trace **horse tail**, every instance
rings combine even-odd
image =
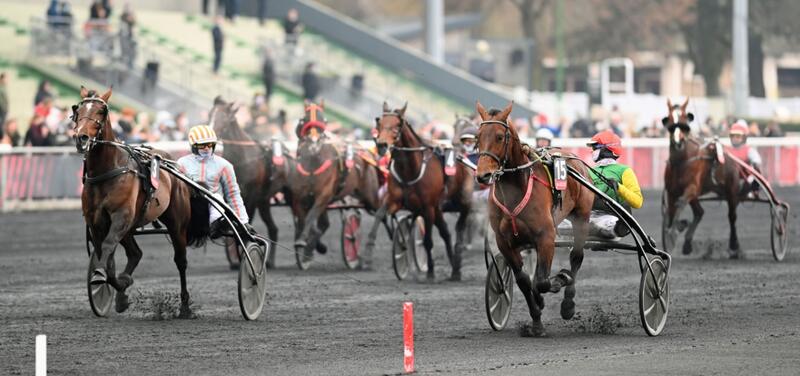
[[[205,245],[210,233],[209,216],[209,202],[203,197],[201,193],[192,188],[189,188],[191,192],[190,197],[190,201],[191,213],[189,225],[187,231],[187,245],[194,247],[199,247]]]

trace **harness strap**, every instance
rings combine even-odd
[[[137,171],[132,171],[126,166],[122,167],[119,167],[112,170],[106,172],[97,176],[91,177],[85,173],[83,177],[83,184],[96,184],[111,179],[129,172],[137,173]]]
[[[307,176],[315,175],[315,176],[320,174],[327,170],[332,164],[332,160],[328,159],[319,167],[312,173],[310,173],[303,167],[301,163],[297,163],[296,166],[297,171],[302,175]]]
[[[504,205],[500,202],[496,196],[496,192],[495,185],[492,185],[492,199],[496,206],[500,208],[502,212],[511,218],[512,228],[514,236],[518,236],[518,231],[516,223],[516,218],[527,205],[531,197],[534,179],[547,187],[550,186],[548,182],[540,178],[534,174],[533,170],[531,170],[528,180],[525,194],[517,206],[511,211]]]
[[[404,181],[399,175],[394,166],[395,159],[391,159],[389,166],[390,173],[397,182],[404,186],[410,186],[415,184],[420,181],[423,177],[426,171],[427,165],[431,158],[433,154],[429,154],[424,157],[418,176],[414,179],[410,181]]]

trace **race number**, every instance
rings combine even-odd
[[[455,150],[450,148],[446,149],[445,166],[445,174],[448,176],[453,176],[456,174],[455,157]]]
[[[556,158],[553,160],[554,172],[554,181],[555,189],[561,191],[565,190],[567,186],[567,169],[566,160],[560,158]]]

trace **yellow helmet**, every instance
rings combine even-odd
[[[189,131],[188,137],[190,145],[194,146],[198,144],[214,143],[218,142],[217,136],[215,132],[212,128],[207,125],[199,125],[192,127]]]

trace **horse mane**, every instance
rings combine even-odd
[[[411,123],[405,117],[405,116],[400,114],[399,110],[392,111],[399,116],[397,117],[408,126],[404,128],[409,129],[413,137],[425,147],[431,147],[431,141],[424,138],[418,135],[415,130]]]

